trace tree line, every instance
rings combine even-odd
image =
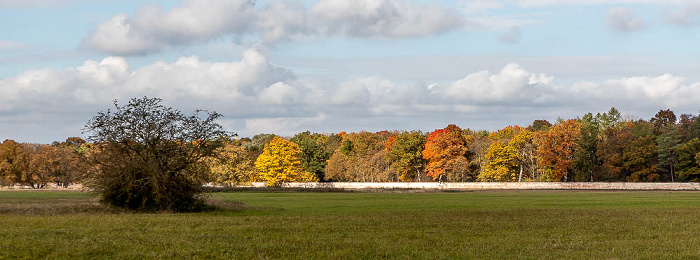
[[[209,183],[217,185],[238,185],[256,181],[263,181],[273,185],[294,181],[402,182],[421,181],[447,181],[451,182],[492,181],[516,182],[521,181],[632,181],[700,181],[700,119],[696,116],[684,114],[677,117],[672,110],[662,110],[648,120],[623,118],[617,109],[611,108],[608,112],[595,114],[589,113],[574,119],[560,119],[553,123],[543,120],[536,120],[528,126],[511,126],[495,131],[465,129],[452,125],[426,133],[418,131],[345,132],[330,134],[303,132],[287,138],[269,134],[259,134],[250,138],[220,137],[201,144],[211,151],[197,158],[194,169]],[[6,139],[0,146],[0,184],[5,185],[23,185],[40,188],[52,183],[61,186],[82,182],[90,173],[96,171],[92,161],[106,151],[76,136],[48,145],[19,143]]]

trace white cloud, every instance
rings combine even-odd
[[[301,98],[301,92],[295,87],[283,82],[277,82],[262,90],[258,95],[259,101],[266,104],[279,105],[292,104],[298,102]]]
[[[640,18],[637,18],[633,10],[628,8],[622,7],[615,7],[608,10],[607,15],[607,23],[610,28],[616,31],[623,32],[630,32],[639,30],[647,27],[647,26],[644,20]]]
[[[336,35],[352,37],[378,37],[383,38],[406,37],[420,37],[438,34],[462,28],[466,22],[460,14],[450,9],[434,5],[419,4],[404,0],[321,0],[308,9],[298,2],[276,0],[261,9],[255,9],[251,0],[184,0],[181,5],[167,11],[158,6],[150,5],[139,8],[134,17],[124,14],[120,14],[99,25],[82,44],[89,47],[112,54],[121,55],[138,55],[157,51],[165,47],[206,42],[218,37],[227,36],[257,35],[266,43],[320,35]]]
[[[468,101],[477,103],[498,102],[513,102],[538,103],[544,101],[554,90],[554,77],[543,74],[537,74],[531,73],[523,69],[520,65],[512,63],[507,65],[497,74],[492,74],[488,71],[482,71],[470,74],[464,78],[451,83],[444,88],[437,91],[443,91],[445,98],[460,101]]]
[[[399,84],[387,79],[376,77],[361,77],[340,83],[330,99],[330,105],[338,105],[348,107],[355,113],[362,111],[377,115],[400,115],[415,114],[416,110],[421,110],[420,106],[425,104],[430,105],[431,94],[427,86],[419,85],[405,85]]]
[[[666,14],[666,19],[671,23],[677,25],[684,26],[697,25],[700,21],[700,3],[689,2],[682,6],[675,11],[670,13]]]
[[[339,85],[337,90],[330,99],[333,104],[342,105],[365,105],[370,101],[371,97],[371,93],[367,87],[367,86],[363,84],[362,80],[358,81],[344,82]]]
[[[312,7],[311,11],[314,18],[314,23],[322,27],[325,34],[334,35],[338,34],[359,37],[413,37],[431,35],[444,32],[461,27],[464,23],[460,15],[446,8],[429,5],[420,5],[406,1],[384,0],[322,0]]]
[[[271,42],[282,40],[287,40],[298,37],[316,33],[308,26],[308,14],[306,8],[298,2],[277,1],[272,3],[259,12],[256,28],[262,36],[264,41]]]
[[[159,62],[133,69],[123,57],[107,57],[99,61],[87,60],[82,65],[62,70],[32,70],[0,80],[0,130],[7,138],[23,135],[31,142],[31,136],[51,136],[49,142],[78,134],[83,123],[97,112],[108,108],[112,100],[117,99],[122,103],[131,97],[154,96],[163,98],[169,105],[187,112],[197,108],[214,110],[224,114],[234,131],[244,136],[262,132],[289,135],[305,130],[320,131],[354,131],[358,130],[411,129],[431,130],[452,123],[477,129],[502,127],[509,124],[526,124],[540,118],[576,117],[594,108],[606,109],[613,105],[626,112],[647,112],[653,115],[658,109],[669,107],[694,112],[700,102],[700,83],[691,83],[680,77],[669,74],[604,80],[599,82],[582,81],[569,85],[556,85],[554,76],[529,71],[515,63],[508,64],[497,71],[463,71],[459,76],[424,85],[418,80],[399,80],[375,76],[351,78],[339,83],[331,81],[321,83],[299,78],[289,70],[270,64],[264,52],[254,47],[245,51],[241,60],[226,62],[207,62],[195,57],[183,57],[173,62]],[[50,134],[32,129],[52,129]],[[316,83],[325,88],[315,88]]]
[[[248,0],[184,0],[182,5],[165,12],[158,6],[149,5],[139,8],[135,16],[131,17],[125,14],[120,14],[100,25],[94,30],[84,44],[109,53],[123,55],[143,54],[157,50],[165,46],[180,45],[198,42],[204,42],[223,35],[246,31],[251,25],[254,15],[253,4]]]
[[[651,106],[656,108],[665,107],[673,108],[693,106],[700,100],[700,83],[696,83],[687,85],[684,78],[667,74],[656,77],[648,76],[623,78],[605,81],[604,83],[582,82],[575,83],[572,87],[572,91],[583,98],[591,100],[601,100],[621,103],[631,106]]]
[[[270,64],[259,50],[252,48],[245,51],[241,61],[212,63],[200,61],[197,57],[183,57],[172,63],[158,62],[131,71],[125,59],[118,57],[108,57],[99,62],[91,60],[85,61],[83,65],[61,71],[47,69],[43,70],[32,70],[0,81],[0,111],[23,110],[28,100],[57,100],[63,102],[68,106],[78,106],[82,104],[104,104],[113,100],[145,95],[156,96],[186,103],[192,100],[205,100],[217,102],[230,102],[236,107],[244,102],[257,103],[259,94],[261,101],[279,104],[296,101],[302,91],[293,86],[295,75],[287,70]]]

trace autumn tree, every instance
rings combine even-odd
[[[19,143],[13,140],[5,140],[0,146],[0,176],[2,176],[2,184],[5,185],[24,184],[31,183],[32,179],[29,174],[29,170],[31,157],[27,150]]]
[[[32,154],[28,171],[33,177],[32,185],[36,188],[40,188],[44,187],[49,183],[54,182],[61,186],[66,187],[75,179],[80,178],[75,175],[80,175],[80,162],[77,154],[67,148],[51,145],[42,145],[38,147],[37,151]]]
[[[391,135],[387,132],[372,133],[365,131],[347,134],[344,133],[338,134],[344,138],[339,146],[329,160],[326,169],[326,176],[328,180],[337,181],[359,181],[363,182],[382,181],[394,181],[397,179],[386,174],[392,172],[391,165],[387,160],[385,148],[385,144]]]
[[[426,137],[421,131],[413,131],[409,132],[402,132],[392,136],[386,142],[387,157],[391,165],[397,169],[398,173],[399,179],[403,181],[411,181],[417,178],[420,182],[420,176],[425,164],[422,154],[423,149],[426,142]]]
[[[479,176],[479,180],[486,181],[522,181],[524,174],[530,179],[534,178],[536,167],[535,148],[533,142],[534,133],[527,129],[517,126],[509,126],[491,135],[494,140],[493,144],[488,149],[486,155],[488,163]]]
[[[494,142],[488,149],[485,158],[489,161],[478,177],[480,181],[515,181],[517,177],[518,163],[518,151],[513,146],[509,146],[507,143],[501,142]]]
[[[162,105],[161,98],[132,98],[126,105],[120,106],[114,101],[114,109],[99,113],[86,123],[85,130],[88,135],[88,140],[95,144],[93,160],[96,165],[86,185],[100,194],[102,201],[114,206],[145,211],[157,210],[184,211],[198,210],[203,204],[202,187],[207,175],[200,160],[211,154],[217,146],[212,145],[217,138],[229,135],[214,121],[222,115],[214,112],[198,111],[188,116],[175,109]]]
[[[340,152],[336,152],[330,157],[326,166],[324,170],[325,174],[326,180],[333,181],[341,181],[345,182],[350,181],[356,181],[354,174],[356,172],[354,167],[364,167],[367,165],[361,165],[358,163],[353,162],[353,158],[351,158],[348,154]]]
[[[0,175],[3,179],[1,184],[6,185],[16,185],[14,184],[27,185],[32,187],[36,187],[37,176],[32,176],[32,172],[30,170],[31,166],[32,150],[25,144],[21,144],[12,140],[5,140],[0,146]]]
[[[469,179],[473,179],[473,176],[479,176],[482,172],[489,160],[485,157],[487,150],[491,145],[495,141],[489,137],[489,131],[475,131],[466,129],[468,130],[463,130],[463,134],[467,139],[471,140],[467,145],[468,150],[466,155],[469,162],[469,170],[470,174]]]
[[[601,164],[600,171],[596,171],[593,177],[594,181],[624,181],[627,175],[624,169],[624,150],[634,138],[634,137],[629,127],[611,127],[604,130],[603,132],[601,141],[597,144],[596,155]]]
[[[576,142],[580,134],[581,123],[577,120],[572,119],[562,121],[551,128],[547,131],[538,132],[534,140],[538,146],[537,153],[539,164],[543,171],[544,175],[542,176],[543,180],[558,181],[567,181],[573,179],[573,172],[574,162],[573,158],[574,154],[579,148],[579,144]]]
[[[62,142],[55,141],[51,146],[42,146],[38,153],[33,156],[32,160],[33,164],[49,174],[52,180],[57,186],[66,187],[83,179],[89,168],[88,160],[88,156],[91,145],[79,137],[70,137]]]
[[[673,125],[676,123],[677,118],[674,112],[669,109],[665,109],[667,110],[660,110],[654,117],[650,119],[649,123],[653,124],[654,130],[654,134],[658,135],[664,131],[662,130],[668,126]]]
[[[461,133],[461,129],[455,125],[449,125],[445,128],[436,130],[429,135],[426,142],[425,147],[422,153],[424,159],[428,160],[427,170],[429,175],[435,180],[439,180],[441,175],[448,180],[465,180],[469,174],[469,163],[466,157],[468,151],[467,144]]]
[[[255,180],[257,173],[251,153],[245,149],[241,142],[236,140],[229,140],[221,147],[217,148],[211,156],[205,158],[210,168],[210,181],[215,184],[227,186],[232,186],[249,183]]]
[[[260,180],[266,182],[268,186],[278,186],[285,182],[296,182],[294,181],[306,182],[319,181],[314,174],[304,170],[301,163],[301,151],[298,145],[294,143],[277,136],[275,136],[266,144],[261,155],[256,160],[255,165],[258,170]]]

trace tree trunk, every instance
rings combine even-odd
[[[669,160],[670,169],[671,181],[672,182],[674,182],[674,170],[673,165],[671,160]]]
[[[520,164],[519,171],[518,182],[521,182],[522,178],[523,170],[523,166],[524,165]]]

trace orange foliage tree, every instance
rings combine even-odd
[[[574,154],[579,147],[577,140],[580,134],[581,123],[577,120],[572,119],[563,121],[546,131],[538,132],[534,140],[538,146],[537,153],[539,164],[542,168],[543,172],[542,180],[557,181],[566,181],[572,178],[574,158]]]
[[[448,181],[458,179],[464,180],[469,172],[469,164],[465,155],[468,151],[467,144],[461,133],[461,129],[455,125],[451,124],[445,128],[436,130],[429,135],[422,154],[424,159],[428,160],[427,170],[429,175],[436,181],[441,176],[447,177]]]

